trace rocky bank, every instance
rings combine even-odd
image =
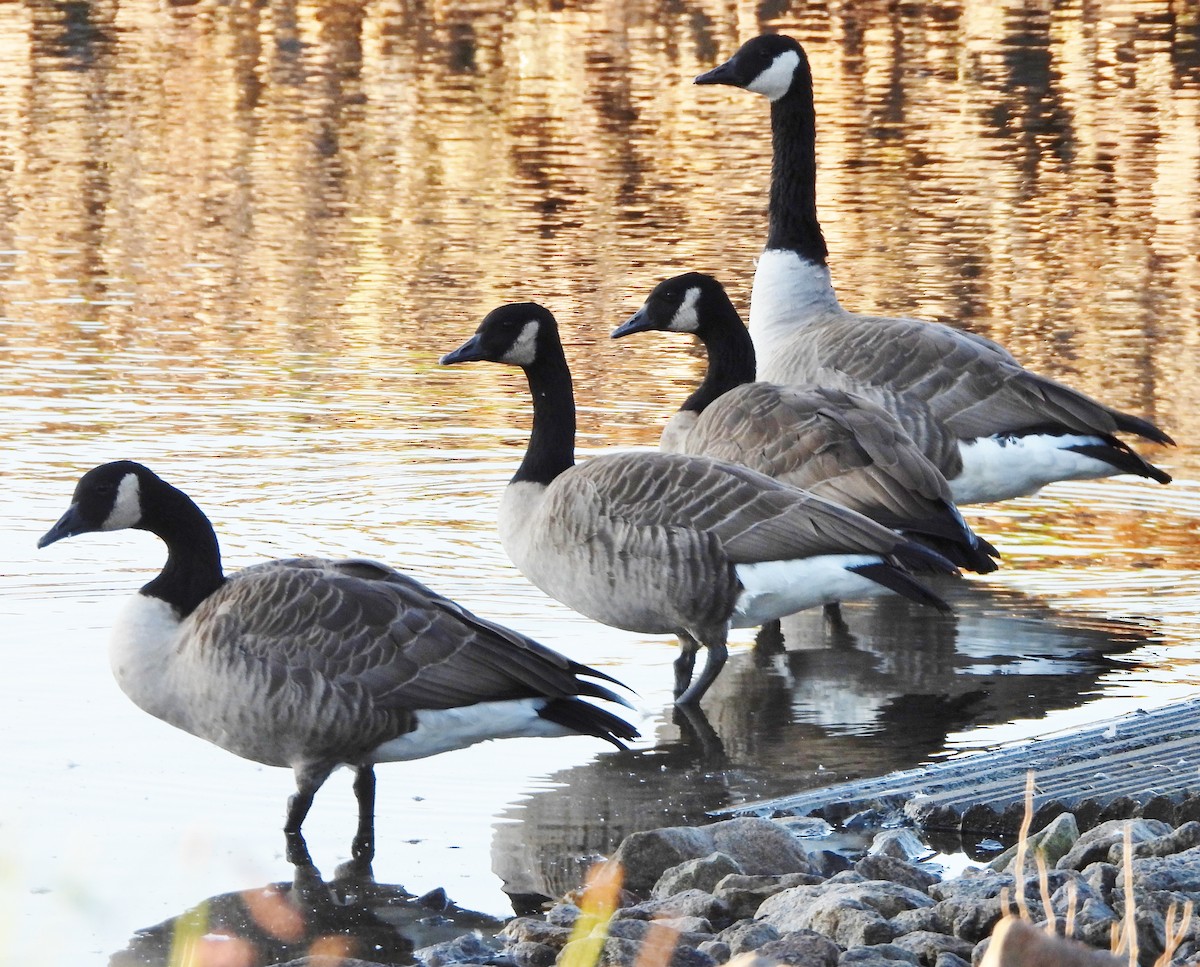
[[[715,967],[747,952],[759,955],[758,964],[787,964],[799,967],[895,967],[899,964],[958,967],[982,962],[993,929],[1023,890],[1027,918],[1035,923],[1072,918],[1072,937],[1107,951],[1114,928],[1120,929],[1132,901],[1141,964],[1153,964],[1167,944],[1169,914],[1187,901],[1200,904],[1200,823],[1189,822],[1177,828],[1155,819],[1113,820],[1081,833],[1068,812],[1029,839],[1024,876],[1016,876],[1014,851],[946,880],[916,862],[923,848],[911,829],[882,830],[866,853],[855,860],[827,851],[810,852],[785,821],[742,817],[702,827],[676,827],[638,833],[627,837],[611,859],[620,864],[625,877],[611,918],[589,929],[600,967],[631,967],[640,961],[666,967]],[[473,934],[416,951],[424,967],[487,963],[517,967],[549,967],[570,962],[578,944],[589,942],[575,930],[585,898],[580,894],[565,898],[543,916],[515,918],[496,936]],[[1191,919],[1171,960],[1172,964],[1200,963],[1200,918]],[[1044,878],[1039,878],[1033,856],[1043,857]],[[1124,860],[1126,835],[1132,845],[1130,862]]]

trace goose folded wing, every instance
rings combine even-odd
[[[625,526],[666,529],[679,534],[693,534],[697,543],[717,540],[731,563],[749,563],[797,558],[824,553],[887,553],[901,541],[897,534],[864,516],[742,466],[704,458],[669,454],[636,453],[619,455],[580,464],[581,477],[592,484],[593,517]]]
[[[220,620],[202,622],[208,630],[199,646],[224,650],[229,658],[279,683],[302,676],[355,703],[365,697],[378,709],[454,708],[486,701],[545,696],[592,695],[622,701],[603,688],[576,675],[606,678],[511,630],[479,618],[400,572],[375,562],[298,559],[250,568],[231,579],[216,596]]]

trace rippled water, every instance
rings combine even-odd
[[[161,546],[144,534],[98,535],[34,551],[83,469],[119,456],[141,459],[190,492],[213,517],[230,567],[289,553],[368,555],[392,562],[472,608],[617,675],[636,689],[644,740],[629,754],[606,753],[594,740],[515,741],[380,769],[378,879],[420,892],[442,885],[458,903],[500,915],[510,893],[551,893],[574,885],[583,862],[635,829],[698,818],[713,808],[940,758],[1194,693],[1200,631],[1200,455],[1190,433],[1200,409],[1200,16],[1183,2],[821,4],[490,3],[66,3],[0,3],[0,353],[7,390],[0,439],[5,557],[0,583],[6,663],[0,693],[5,793],[0,802],[0,954],[22,964],[102,963],[134,934],[209,897],[288,877],[279,831],[290,775],[240,760],[146,716],[119,694],[106,665],[105,632],[122,600],[162,563]],[[804,40],[818,84],[821,209],[838,290],[848,307],[954,321],[1001,340],[1026,363],[1164,425],[1181,446],[1149,454],[1177,476],[1170,488],[1121,480],[1053,486],[1037,497],[974,510],[972,520],[1006,555],[1001,572],[951,589],[953,620],[885,601],[847,609],[854,640],[832,641],[810,614],[788,625],[786,653],[743,633],[699,723],[673,719],[669,691],[674,645],[597,626],[543,597],[510,567],[494,536],[496,500],[526,441],[529,405],[520,375],[485,366],[442,371],[436,364],[496,303],[538,299],[558,313],[580,394],[581,447],[648,446],[701,372],[695,348],[672,338],[606,339],[658,279],[691,268],[714,272],[743,306],[763,232],[769,159],[765,101],[689,82],[763,26]],[[354,812],[348,779],[334,777],[304,828],[322,869],[346,858]]]

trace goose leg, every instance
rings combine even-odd
[[[677,696],[675,701],[677,705],[684,705],[698,702],[711,685],[718,675],[727,659],[727,647],[723,638],[718,641],[708,642],[707,647],[707,657],[705,665],[701,673],[682,694]]]
[[[843,616],[839,601],[824,605],[824,615],[825,621],[831,631],[837,634],[844,634],[849,632],[849,627]]]
[[[356,862],[369,864],[373,858],[375,850],[374,839],[374,815],[376,782],[372,764],[357,766],[353,788],[358,804],[359,813],[357,830],[352,845],[352,856]]]
[[[700,645],[689,633],[681,632],[677,635],[680,646],[680,653],[673,666],[675,675],[673,695],[677,701],[682,694],[688,689],[692,677],[696,655]]]
[[[304,839],[301,833],[301,826],[311,807],[315,795],[333,770],[331,766],[301,765],[294,768],[297,787],[297,791],[289,798],[284,829],[287,846],[287,857],[290,863],[300,865],[311,865],[311,859]]]

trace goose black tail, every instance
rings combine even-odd
[[[972,542],[905,530],[905,536],[935,551],[957,567],[981,574],[990,573],[998,569],[1000,553],[992,544],[985,539],[971,532]]]
[[[959,575],[958,568],[937,551],[915,541],[905,541],[894,548],[884,561],[855,566],[849,569],[915,602],[932,607],[944,612],[950,612],[951,608],[943,599],[913,577],[912,573]]]
[[[638,738],[640,734],[636,728],[621,718],[608,711],[573,697],[551,699],[538,713],[540,717],[578,733],[603,739],[622,749],[626,748],[625,742]]]
[[[1093,444],[1081,444],[1065,448],[1108,464],[1120,472],[1133,474],[1154,480],[1161,484],[1171,483],[1171,475],[1149,463],[1126,444],[1114,437],[1100,434],[1103,443]],[[1165,441],[1170,442],[1169,436]]]
[[[1153,442],[1165,445],[1174,445],[1175,441],[1167,434],[1150,421],[1132,415],[1114,411],[1113,415],[1119,430],[1135,434]]]

